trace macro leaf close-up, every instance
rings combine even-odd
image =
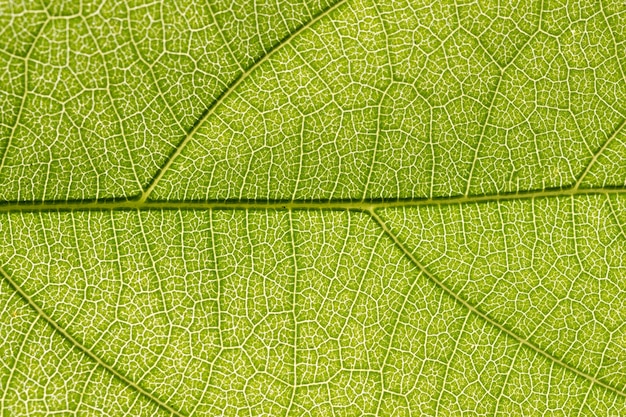
[[[131,0],[0,0],[0,415],[9,416],[626,416],[626,2],[619,0],[429,0]]]

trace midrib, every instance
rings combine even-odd
[[[528,191],[498,194],[426,198],[352,200],[340,199],[332,200],[235,200],[179,201],[141,201],[137,199],[80,201],[81,200],[30,202],[10,202],[0,203],[0,212],[76,211],[103,210],[204,210],[215,209],[230,210],[336,210],[373,211],[386,208],[464,204],[497,202],[515,200],[602,195],[619,195],[626,194],[626,187],[579,189],[573,188]]]

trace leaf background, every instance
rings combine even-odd
[[[332,4],[312,2],[118,2],[0,2],[0,183],[0,298],[0,382],[4,415],[151,415],[623,415],[626,377],[625,298],[626,209],[623,194],[626,178],[624,126],[625,6],[619,2],[379,2],[343,0]]]

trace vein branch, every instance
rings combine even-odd
[[[10,133],[4,150],[0,159],[0,169],[4,168],[6,163],[7,157],[9,153],[12,142],[15,136],[15,133],[19,126],[22,118],[22,113],[25,106],[26,100],[29,93],[28,91],[29,83],[29,65],[31,54],[35,48],[36,44],[42,36],[48,24],[49,20],[42,23],[35,36],[23,60],[24,64],[24,89],[19,108],[14,124],[11,127]]]
[[[573,188],[578,189],[592,168],[596,163],[598,159],[605,151],[611,143],[620,133],[626,124],[626,119],[624,119],[617,127],[613,133],[604,143],[592,157],[590,161],[587,165],[584,170],[575,184]]]
[[[520,344],[529,348],[540,355],[581,377],[591,382],[592,385],[596,385],[604,388],[622,397],[626,397],[626,392],[602,381],[596,377],[580,370],[546,351],[531,341],[519,335],[496,321],[475,306],[470,303],[446,285],[435,275],[428,270],[416,257],[399,238],[387,225],[376,212],[376,210],[369,210],[369,214],[402,252],[420,271],[447,294],[471,312],[478,316],[484,321],[510,337]]]
[[[87,347],[70,334],[67,330],[63,328],[35,302],[9,274],[0,265],[0,274],[8,283],[17,294],[28,303],[28,305],[58,333],[80,351],[100,366],[105,369],[126,385],[133,388],[133,389],[163,410],[167,411],[170,415],[178,417],[187,417],[181,412],[167,404],[140,385],[136,383],[97,356]]]
[[[190,131],[178,145],[163,166],[140,196],[138,201],[145,202],[161,180],[171,167],[186,146],[203,125],[214,113],[221,103],[222,103],[258,68],[265,62],[287,45],[296,37],[300,34],[343,4],[347,0],[338,0],[335,4],[324,10],[307,22],[291,33],[285,38],[270,49],[259,59],[238,76],[228,87],[210,106],[200,117]]]

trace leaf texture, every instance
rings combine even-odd
[[[320,415],[547,415],[626,416],[626,72],[626,6],[621,2],[372,1],[98,2],[0,2],[0,369],[0,405],[3,415]]]

